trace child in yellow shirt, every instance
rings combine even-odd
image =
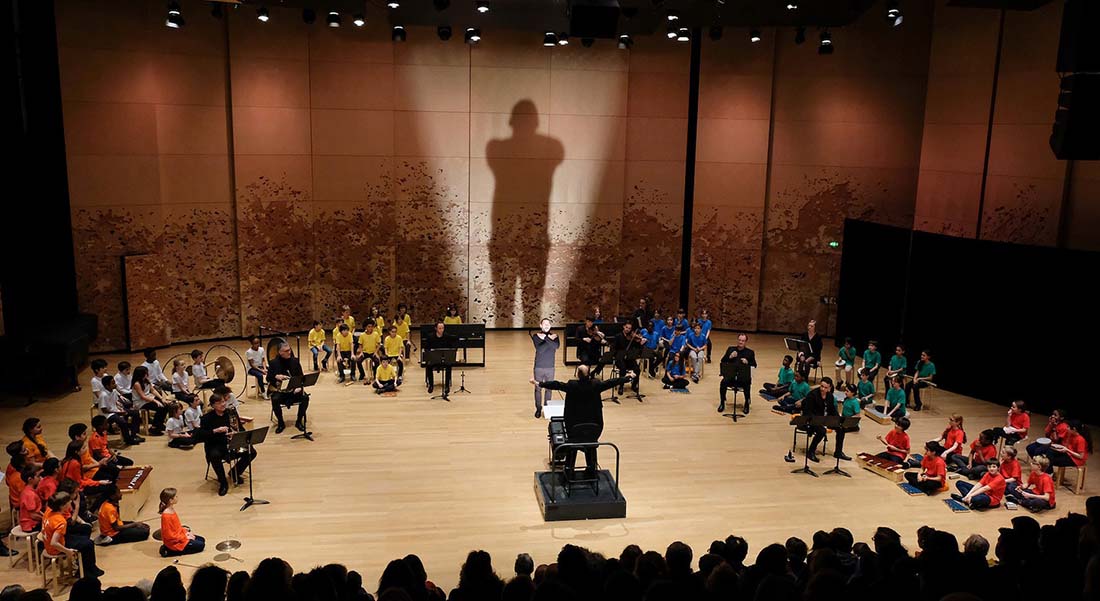
[[[318,371],[318,357],[320,352],[324,351],[325,355],[321,362],[321,367],[327,372],[327,363],[332,353],[332,348],[326,345],[326,333],[320,321],[315,321],[308,335],[308,342],[313,358],[313,367],[314,371]]]

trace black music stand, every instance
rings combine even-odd
[[[791,418],[790,425],[795,426],[795,432],[794,436],[796,441],[799,426],[805,428],[805,432],[807,437],[806,453],[804,455],[804,464],[803,468],[799,468],[791,471],[792,474],[803,473],[816,477],[820,476],[810,468],[808,464],[809,456],[809,446],[812,434],[810,431],[810,426],[820,426],[824,425],[826,416],[814,416],[798,415]]]
[[[860,421],[860,417],[856,416],[845,417],[835,416],[826,416],[824,424],[826,428],[832,429],[836,432],[842,431],[846,433],[854,430],[858,428]],[[836,474],[851,478],[851,475],[839,467],[840,457],[836,456],[836,466],[833,468],[824,472],[824,474]],[[835,451],[833,455],[839,455]]]
[[[736,407],[736,398],[739,390],[746,395],[746,402],[748,402],[747,396],[749,393],[744,391],[744,387],[738,388],[738,386],[745,382],[751,382],[751,367],[747,364],[743,363],[738,359],[733,360],[720,363],[720,370],[722,378],[730,378],[734,380],[733,395],[733,411],[730,413],[722,413],[723,417],[729,417],[735,422],[741,417],[747,417],[742,413],[738,413]]]
[[[284,380],[277,393],[294,394],[283,392],[288,390],[292,391],[301,388],[313,387],[317,382],[319,378],[320,372],[310,372],[299,376],[291,376],[289,380]],[[292,436],[291,439],[305,439],[313,442],[312,433],[308,428],[308,415],[303,417],[303,432]],[[286,405],[288,409],[294,404]]]
[[[457,361],[457,349],[451,348],[434,348],[424,352],[425,369],[436,370],[443,370],[449,367],[453,368]],[[446,401],[450,402],[449,395],[449,383],[444,373],[444,379],[442,387],[442,394],[430,397],[430,399],[437,399],[441,398]]]
[[[238,432],[231,437],[227,444],[229,449],[239,449],[244,448],[247,455],[250,459],[248,463],[249,487],[249,495],[244,498],[244,504],[239,511],[243,511],[254,505],[270,504],[270,501],[254,498],[253,483],[252,465],[255,461],[252,457],[253,447],[264,442],[270,427],[266,426],[265,427]]]
[[[618,370],[619,363],[616,360],[615,354],[611,351],[606,351],[597,361],[597,367],[602,377],[602,370],[604,366],[609,365],[613,366],[610,375],[612,380],[619,375]],[[610,388],[611,396],[608,400],[617,404],[621,404],[618,397],[616,387]]]

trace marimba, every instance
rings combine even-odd
[[[857,457],[857,461],[863,468],[894,482],[900,483],[905,480],[905,473],[907,468],[901,463],[893,460],[886,459],[867,453],[860,453]]]
[[[133,466],[120,469],[117,485],[122,495],[122,499],[120,503],[120,518],[124,521],[137,521],[139,514],[152,494],[153,485],[150,481],[150,477],[153,470],[153,466]]]
[[[878,411],[874,405],[869,405],[863,408],[863,413],[869,417],[872,420],[880,424],[888,425],[892,425],[893,421],[893,417],[888,417],[885,413]]]

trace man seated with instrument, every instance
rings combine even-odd
[[[306,418],[309,402],[309,396],[302,387],[283,390],[284,383],[294,377],[301,378],[303,374],[303,369],[298,358],[294,356],[289,343],[284,342],[279,345],[278,354],[269,364],[267,377],[270,388],[270,396],[272,409],[277,419],[276,434],[285,431],[285,425],[282,413],[282,406],[290,407],[296,403],[298,404],[297,415],[295,426],[300,431],[306,431]]]
[[[757,367],[754,351],[747,346],[748,335],[743,333],[738,335],[736,346],[729,346],[721,359],[721,363],[730,363],[739,362],[743,365],[747,365],[750,369],[748,379],[739,382],[732,377],[723,377],[720,386],[720,403],[717,411],[721,414],[725,409],[726,395],[729,388],[743,389],[745,399],[744,406],[744,412],[747,416],[750,410],[751,369]]]
[[[591,376],[589,366],[581,364],[577,369],[577,379],[563,382],[553,380],[540,382],[533,378],[529,381],[537,387],[565,392],[564,411],[564,420],[569,443],[594,443],[598,441],[603,429],[603,421],[601,393],[616,386],[623,386],[638,376],[633,372],[627,372],[623,377],[602,381],[594,380]],[[597,461],[597,447],[584,448],[586,467],[586,478],[594,478]],[[577,448],[566,449],[566,477],[571,480],[575,469]]]
[[[819,417],[830,416],[839,416],[838,403],[834,395],[833,381],[828,377],[823,377],[818,387],[810,392],[805,398],[799,401],[803,416]],[[826,427],[819,425],[809,425],[806,430],[813,435],[813,439],[810,443],[807,452],[809,460],[815,462],[819,461],[816,452],[817,448],[826,436]],[[835,431],[835,438],[834,457],[844,460],[852,460],[843,451],[845,431],[841,429]]]
[[[367,320],[364,324],[365,330],[360,335],[358,341],[358,347],[353,356],[354,362],[358,369],[360,378],[364,386],[369,384],[377,367],[380,362],[381,332],[377,330],[374,321]],[[369,372],[372,377],[367,379],[363,364],[369,360]]]
[[[426,353],[432,350],[443,349],[454,349],[457,343],[456,339],[452,336],[445,334],[445,325],[441,320],[435,324],[433,333],[422,341],[424,353]],[[434,376],[436,369],[444,371],[444,395],[448,395],[451,387],[452,373],[452,366],[449,364],[441,367],[435,367],[427,365],[425,371],[428,395],[434,393]]]
[[[639,392],[640,369],[638,363],[638,358],[645,343],[645,339],[636,331],[633,322],[625,322],[621,332],[614,337],[611,346],[614,356],[615,364],[620,373],[631,373],[635,374],[631,381],[631,390],[635,393]],[[624,385],[620,385],[618,393],[623,394]]]
[[[210,396],[211,410],[201,417],[200,427],[195,436],[203,441],[206,460],[216,474],[219,484],[219,497],[227,494],[229,484],[223,464],[226,459],[235,458],[237,462],[232,472],[234,482],[239,485],[243,483],[243,477],[248,465],[257,455],[254,447],[250,454],[237,449],[229,449],[228,443],[234,434],[241,430],[240,420],[236,412],[227,408],[225,399],[222,395],[215,393]]]
[[[585,324],[578,328],[577,339],[578,339],[577,358],[580,363],[587,366],[591,369],[595,369],[594,373],[598,373],[598,367],[602,352],[602,347],[605,337],[595,324],[594,318],[590,316],[585,318]]]

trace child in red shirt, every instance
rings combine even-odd
[[[1022,471],[1017,456],[1018,453],[1016,448],[1012,446],[1005,446],[1002,452],[1001,459],[1000,472],[1006,483],[1006,496],[1021,485],[1022,477]]]
[[[904,416],[894,419],[894,428],[883,437],[881,436],[876,437],[879,441],[886,445],[886,450],[878,454],[877,457],[884,459],[900,462],[905,462],[911,448],[911,443],[910,438],[906,431],[911,426],[911,422],[907,417]]]
[[[921,473],[915,473],[911,472],[904,474],[908,483],[929,495],[937,493],[947,489],[947,473],[945,463],[940,455],[944,450],[937,441],[928,441],[925,445],[925,453],[921,463]]]
[[[972,480],[979,479],[985,473],[988,462],[996,459],[997,449],[988,431],[984,431],[979,435],[979,439],[971,443],[968,457],[964,457],[960,454],[955,454],[951,459],[958,473]]]
[[[1013,494],[1007,496],[1016,503],[1032,511],[1040,511],[1054,508],[1056,504],[1056,495],[1054,483],[1048,471],[1050,464],[1049,459],[1044,456],[1032,457],[1028,480],[1026,485],[1015,490]]]
[[[995,444],[999,439],[1004,438],[1007,445],[1014,445],[1020,440],[1027,437],[1028,431],[1030,427],[1030,415],[1027,413],[1024,401],[1014,401],[1011,405],[1007,415],[1005,426],[988,430]]]
[[[976,510],[999,506],[1004,495],[1005,489],[1005,480],[999,472],[1000,462],[994,457],[985,464],[986,470],[978,485],[963,481],[956,482],[956,486],[959,492],[951,495],[953,499],[963,503]]]
[[[1068,425],[1065,421],[1065,411],[1060,409],[1056,409],[1051,413],[1044,431],[1044,437],[1049,438],[1052,443],[1057,443],[1061,444],[1068,432]],[[1029,456],[1033,457],[1046,454],[1049,448],[1036,442],[1027,445],[1026,451]]]
[[[1046,455],[1050,460],[1050,464],[1055,467],[1079,467],[1086,464],[1088,456],[1092,449],[1091,436],[1086,426],[1077,419],[1067,421],[1068,431],[1060,444],[1052,442]]]
[[[17,506],[19,511],[18,520],[20,528],[27,533],[36,532],[42,527],[42,523],[45,505],[37,493],[36,488],[41,479],[41,470],[31,466],[26,466],[21,474],[21,478],[25,485],[20,495],[20,500]]]
[[[943,449],[942,457],[947,464],[954,466],[953,456],[964,452],[963,446],[966,441],[966,435],[963,429],[963,417],[958,414],[952,414],[949,418],[949,423],[948,428],[943,431],[939,443]],[[967,461],[964,455],[963,462]]]

